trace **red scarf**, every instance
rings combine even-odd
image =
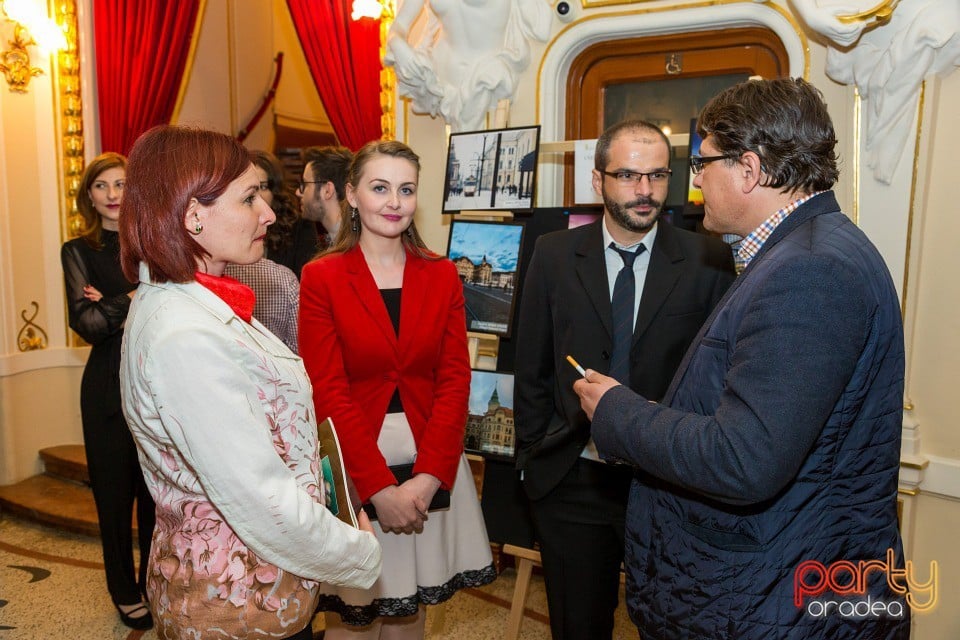
[[[197,282],[212,292],[229,305],[235,313],[247,322],[251,322],[252,314],[256,300],[254,292],[251,288],[232,278],[225,276],[219,277],[197,271],[194,276]]]

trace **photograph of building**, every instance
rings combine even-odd
[[[517,270],[524,225],[517,223],[497,223],[454,220],[451,225],[451,232],[448,255],[455,264],[464,287],[467,327],[471,331],[509,336],[517,282]]]
[[[515,448],[515,438],[513,404],[513,387],[514,379],[512,374],[474,370],[472,373],[469,409],[464,442],[465,449],[469,451],[512,456]]]
[[[539,127],[520,128],[451,134],[447,154],[443,212],[455,212],[465,210],[530,210],[532,206],[535,183]]]

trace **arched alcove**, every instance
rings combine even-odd
[[[788,75],[806,77],[808,73],[808,53],[804,34],[790,16],[776,7],[747,2],[736,2],[714,6],[686,8],[665,7],[599,14],[587,17],[569,25],[550,43],[541,62],[537,83],[537,118],[541,125],[541,140],[548,143],[566,139],[568,80],[572,66],[580,54],[591,46],[604,42],[674,34],[755,27],[770,30],[781,41],[789,59]],[[538,206],[554,206],[562,204],[563,153],[542,153],[541,157]]]

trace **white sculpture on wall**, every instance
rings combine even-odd
[[[514,99],[519,75],[530,64],[530,40],[546,41],[550,32],[552,12],[547,0],[403,0],[389,32],[384,63],[395,68],[400,95],[410,98],[415,112],[442,116],[455,132],[482,129],[485,116],[501,99]],[[417,39],[411,32],[411,26],[424,10],[428,13],[426,27]]]
[[[921,83],[928,76],[951,73],[960,65],[960,0],[890,0],[877,6],[877,0],[859,0],[847,3],[831,3],[827,0],[791,0],[795,9],[808,26],[830,40],[826,65],[826,75],[839,82],[856,85],[865,104],[865,127],[864,160],[878,181],[889,184],[912,134],[912,125],[918,104]],[[887,22],[843,21],[839,16],[866,11],[869,15],[871,8],[893,11]]]

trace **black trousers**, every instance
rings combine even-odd
[[[133,604],[139,602],[146,585],[146,572],[155,520],[155,506],[144,481],[133,438],[120,411],[105,416],[87,403],[82,402],[84,439],[89,474],[98,516],[107,586],[114,604]],[[140,562],[139,573],[135,570],[132,543],[132,519],[135,502],[136,508]]]
[[[553,640],[602,640],[612,638],[615,611],[618,605],[621,567],[624,551],[625,512],[632,473],[630,467],[609,465],[580,458],[556,488],[543,498],[532,502],[532,512],[539,539]]]

